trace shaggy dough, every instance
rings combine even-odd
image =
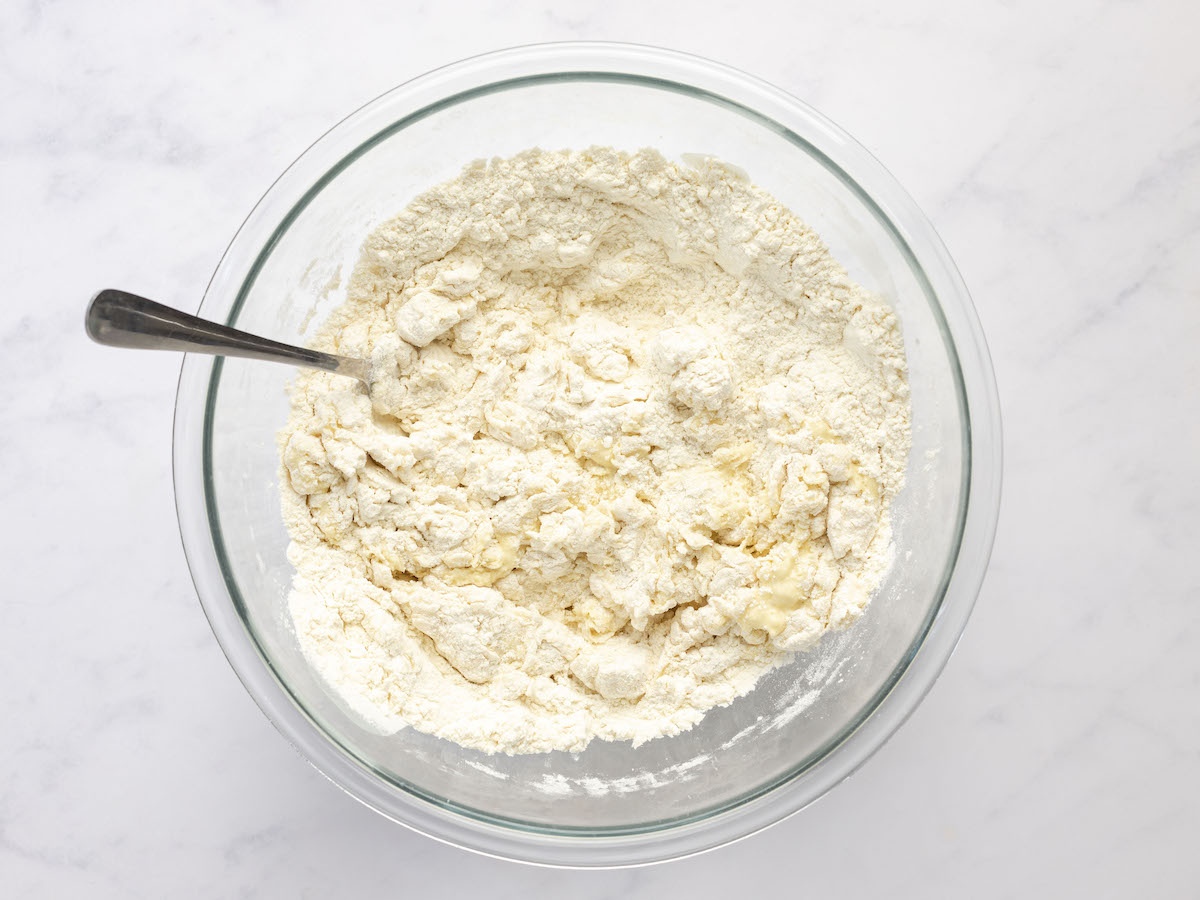
[[[712,161],[678,167],[654,153],[593,148],[584,152],[531,152],[468,167],[460,177],[431,190],[367,238],[344,305],[326,323],[314,347],[373,360],[372,399],[347,378],[307,371],[295,383],[290,421],[281,434],[283,506],[297,572],[290,607],[305,654],[353,709],[384,732],[407,725],[486,751],[523,752],[583,748],[592,738],[643,740],[679,732],[751,688],[763,672],[859,615],[890,561],[889,504],[902,484],[909,443],[909,408],[902,340],[893,312],[850,280],[812,231],[739,173]]]

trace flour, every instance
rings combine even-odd
[[[850,280],[813,232],[736,170],[705,159],[678,167],[651,150],[629,155],[596,147],[584,152],[530,152],[468,167],[460,177],[428,192],[366,239],[343,306],[334,312],[313,346],[373,361],[372,399],[347,378],[311,371],[296,380],[290,420],[281,435],[283,505],[296,573],[290,608],[305,655],[351,708],[381,732],[410,726],[477,749],[514,753],[580,749],[594,738],[641,741],[690,729],[710,709],[748,692],[764,672],[859,616],[891,560],[889,505],[902,485],[909,445],[909,407],[902,342],[893,312]]]

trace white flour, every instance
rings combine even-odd
[[[902,343],[894,314],[850,280],[811,230],[735,171],[712,162],[678,167],[651,150],[629,155],[597,147],[584,152],[531,153],[469,166],[459,178],[431,190],[367,239],[347,296],[314,343],[320,349],[373,358],[378,376],[371,400],[347,378],[309,371],[295,383],[292,416],[280,436],[284,509],[297,573],[290,607],[305,654],[351,708],[384,732],[409,725],[474,748],[513,753],[582,748],[593,738],[640,741],[689,729],[709,710],[747,692],[767,669],[859,615],[890,561],[889,503],[901,486],[909,444],[909,410]]]

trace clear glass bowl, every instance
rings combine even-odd
[[[474,58],[425,75],[378,98],[333,128],[281,175],[240,228],[212,278],[200,314],[288,342],[301,339],[340,298],[338,288],[369,229],[475,158],[511,154],[527,148],[655,147],[669,157],[704,153],[736,165],[816,229],[856,280],[886,297],[902,317],[911,377],[914,440],[906,487],[894,510],[898,561],[860,622],[767,676],[752,693],[710,714],[690,732],[638,746],[595,741],[583,752],[491,757],[409,729],[383,738],[362,725],[314,673],[301,655],[285,603],[291,577],[278,501],[276,432],[285,420],[290,368],[255,362],[186,356],[179,384],[174,435],[174,470],[180,528],[197,591],[217,638],[241,680],[276,727],[324,774],[362,802],[393,819],[439,839],[498,856],[557,865],[604,866],[640,863],[686,855],[743,837],[806,806],[859,766],[910,714],[946,662],[965,624],[983,576],[994,533],[1000,485],[1000,415],[987,351],[964,284],[929,222],[881,165],[841,130],[798,100],[743,73],[691,56],[623,44],[557,44],[516,49]]]

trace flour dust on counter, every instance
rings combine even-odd
[[[644,741],[689,729],[709,710],[749,692],[764,673],[860,615],[892,559],[889,507],[902,485],[910,441],[905,357],[898,322],[891,308],[853,282],[811,229],[737,170],[708,159],[677,166],[655,152],[592,148],[481,161],[425,194],[367,238],[343,304],[318,332],[315,348],[371,359],[376,378],[369,396],[346,377],[306,372],[294,384],[290,419],[280,435],[282,500],[296,573],[289,605],[305,655],[351,710],[384,733],[409,726],[483,751],[517,753],[581,749],[594,739]]]

